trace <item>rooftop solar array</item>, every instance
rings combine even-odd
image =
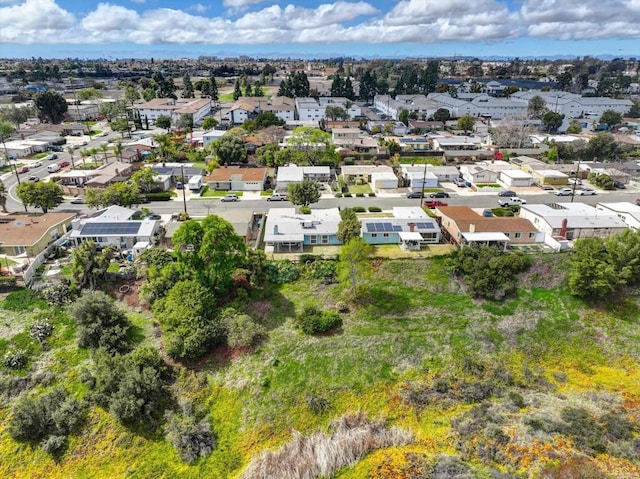
[[[392,223],[388,223],[366,223],[366,228],[367,232],[393,232],[391,231],[397,232],[402,231],[402,227],[399,225],[393,225]]]
[[[136,234],[139,230],[141,223],[139,222],[107,223],[94,222],[85,224],[81,231],[82,236],[121,235],[131,235]]]
[[[434,225],[431,223],[416,223],[417,228],[420,229],[434,229]]]

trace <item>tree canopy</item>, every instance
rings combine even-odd
[[[62,122],[64,115],[68,110],[68,104],[63,96],[55,92],[48,90],[38,93],[33,97],[34,104],[37,110],[40,120],[50,123],[56,124]]]
[[[304,153],[307,161],[310,165],[314,165],[323,160],[329,160],[334,161],[336,157],[335,147],[331,140],[331,134],[316,128],[310,127],[299,127],[294,129],[291,136],[288,140],[289,147]]]
[[[304,178],[301,182],[297,183],[288,184],[288,196],[291,203],[295,205],[308,206],[313,203],[316,203],[321,198],[320,190],[320,186],[318,182],[308,178]]]
[[[372,250],[371,245],[367,244],[360,236],[352,238],[340,248],[338,271],[339,280],[343,284],[351,299],[356,299],[358,295],[358,281],[370,257]]]
[[[475,125],[476,119],[472,116],[468,114],[459,118],[457,124],[458,129],[462,130],[466,133],[472,131]]]
[[[114,205],[128,207],[140,203],[140,192],[137,182],[132,182],[129,184],[122,182],[116,182],[105,188],[100,189],[96,188],[88,188],[85,195],[85,202],[87,206],[96,208]]]
[[[352,239],[360,236],[361,228],[361,224],[354,210],[350,208],[345,208],[340,211],[341,220],[338,226],[337,238],[344,244],[348,243]]]
[[[220,164],[226,164],[230,165],[232,164],[247,163],[247,150],[243,140],[234,135],[226,135],[211,144],[212,151],[218,156]]]
[[[47,213],[49,209],[53,208],[59,205],[64,201],[62,188],[52,181],[44,182],[24,182],[19,185],[16,191],[16,194],[25,206],[31,206],[42,209],[43,213]]]
[[[600,118],[600,123],[605,124],[610,128],[614,126],[618,125],[622,123],[622,115],[614,110],[609,109],[610,110],[605,110]]]

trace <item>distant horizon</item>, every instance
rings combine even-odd
[[[474,57],[486,59],[501,58],[548,59],[585,57],[640,57],[640,3],[628,0],[481,0],[472,3],[465,0],[333,0],[264,0],[225,0],[209,3],[195,3],[178,0],[114,0],[108,3],[92,0],[0,0],[0,56],[5,58],[92,59],[160,58],[165,59],[196,58],[200,56],[313,59],[345,56],[366,59],[435,58]]]

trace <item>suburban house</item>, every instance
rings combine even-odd
[[[60,184],[67,194],[77,194],[80,192],[74,189],[90,187],[93,188],[102,188],[116,182],[126,181],[131,175],[133,171],[133,165],[129,163],[119,162],[112,162],[92,170],[79,170],[73,169],[59,174]]]
[[[234,103],[228,111],[228,115],[231,123],[234,124],[241,124],[253,117],[256,113],[257,108],[257,104],[247,99],[240,99]]]
[[[301,97],[295,99],[295,103],[297,114],[297,119],[304,121],[319,121],[324,118],[325,111],[325,107],[322,107],[315,98]]]
[[[202,138],[202,146],[206,148],[207,146],[216,141],[226,134],[227,130],[219,130],[213,129],[203,133]]]
[[[221,167],[213,170],[210,175],[204,178],[204,182],[213,190],[240,191],[263,191],[267,180],[268,168],[249,168],[227,167]]]
[[[276,190],[286,190],[289,184],[300,183],[303,179],[308,178],[320,182],[327,182],[331,180],[331,170],[329,166],[301,166],[292,165],[288,166],[281,166],[277,168],[276,185]]]
[[[137,211],[115,205],[96,213],[93,217],[76,219],[72,223],[72,231],[69,238],[76,245],[90,240],[100,247],[113,246],[119,249],[132,249],[140,251],[155,244],[160,228],[160,221],[149,219],[135,220],[131,219]]]
[[[487,168],[487,165],[462,165],[460,168],[460,173],[464,180],[473,184],[492,184],[497,182],[500,173],[494,169]]]
[[[433,150],[439,150],[443,151],[456,150],[460,151],[471,150],[475,150],[481,148],[481,140],[479,137],[471,136],[432,136],[431,141]]]
[[[427,151],[431,150],[431,145],[428,138],[426,138],[423,136],[404,136],[397,139],[403,151],[409,151],[407,152],[418,151]]]
[[[293,121],[295,120],[295,101],[287,97],[276,97],[272,99],[264,101],[265,100],[260,101],[258,107],[258,112],[270,112],[279,118],[286,122]]]
[[[518,187],[528,187],[533,185],[535,180],[532,175],[521,170],[513,169],[505,170],[500,172],[498,180],[507,188]]]
[[[616,214],[625,224],[629,228],[634,231],[638,231],[640,228],[640,206],[630,202],[608,202],[606,203],[599,203],[596,205],[596,209],[609,214]]]
[[[627,227],[622,219],[616,213],[603,211],[584,203],[552,203],[550,204],[530,204],[522,205],[519,213],[521,218],[528,219],[535,226],[537,230],[553,238],[563,238],[567,240],[574,240],[579,238],[598,237],[604,237],[624,231]]]
[[[361,107],[355,103],[344,97],[325,97],[321,96],[317,99],[321,108],[323,108],[326,113],[326,108],[331,106],[343,108],[349,116],[350,119],[356,118],[362,115]]]
[[[428,165],[401,165],[401,175],[404,180],[405,185],[411,188],[420,189],[437,187],[440,180],[436,174],[432,172]],[[459,173],[457,169],[453,167],[456,171],[456,177],[458,177]]]
[[[467,206],[444,206],[435,208],[435,213],[439,218],[445,240],[461,247],[474,243],[500,246],[504,250],[510,245],[533,244],[543,242],[544,237],[528,219],[517,217],[488,217]]]
[[[0,216],[0,251],[9,256],[18,256],[26,253],[27,257],[34,257],[46,249],[48,245],[68,231],[76,213],[47,213],[39,216],[25,214]]]
[[[384,244],[398,244],[401,249],[412,250],[419,250],[422,244],[438,244],[442,238],[440,228],[435,220],[427,215],[421,207],[394,207],[392,211],[394,217],[376,218],[366,218],[361,220],[361,237],[368,243],[373,245]]]
[[[624,184],[629,184],[631,177],[631,175],[616,168],[610,167],[594,167],[588,164],[585,165],[585,170],[596,175],[606,175],[610,176],[612,180],[620,182]]]
[[[568,175],[560,171],[552,169],[537,169],[531,171],[531,175],[536,183],[543,185],[558,186],[567,185],[569,177]]]
[[[194,126],[202,123],[203,119],[210,113],[212,108],[211,99],[205,98],[194,99],[182,98],[178,99],[164,98],[156,98],[140,104],[134,105],[133,109],[138,113],[143,121],[148,120],[152,125],[161,116],[171,117],[172,122],[177,122],[185,115],[192,118]]]
[[[271,208],[267,215],[264,232],[265,252],[270,253],[279,253],[302,252],[304,246],[327,245],[337,245],[341,244],[337,237],[338,225],[341,220],[339,208],[321,209],[313,209],[310,214],[304,214],[296,213],[296,208]]]
[[[173,184],[180,182],[186,184],[193,176],[206,176],[207,173],[205,169],[200,167],[193,167],[191,163],[166,163],[151,164],[151,169],[159,175],[170,175]]]
[[[391,167],[379,165],[344,165],[341,170],[341,175],[347,184],[354,183],[357,179],[361,179],[365,182],[370,184],[373,189],[394,189],[398,187],[398,179]]]
[[[253,239],[252,232],[255,231],[257,237],[258,227],[258,219],[252,210],[244,209],[231,209],[229,210],[216,210],[215,215],[220,217],[230,223],[233,227],[236,234],[241,237],[247,242]],[[176,220],[172,220],[164,226],[164,233],[162,236],[163,245],[169,248],[173,248],[173,244],[172,240],[173,236],[183,223]]]

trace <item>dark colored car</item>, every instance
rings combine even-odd
[[[637,198],[635,201],[636,205],[640,206],[640,198]]]
[[[450,196],[448,193],[444,192],[440,191],[442,192],[437,192],[429,194],[429,197],[432,198],[450,198]]]
[[[161,216],[157,214],[152,214],[146,217],[149,219],[152,220],[160,220],[161,218]]]
[[[17,170],[17,173],[20,174],[27,173],[29,170],[29,168],[25,166],[23,166]]]
[[[618,189],[626,189],[626,187],[623,182],[618,181],[614,181],[613,186]]]
[[[30,176],[28,179],[29,182],[36,182],[40,181],[40,178],[36,176]]]
[[[62,168],[66,167],[70,165],[70,162],[66,161],[62,161],[57,164],[59,165],[61,169]]]
[[[498,193],[499,198],[500,197],[513,197],[517,196],[516,192],[509,190],[505,190]]]
[[[406,196],[406,197],[411,199],[414,198],[423,198],[424,194],[423,192],[419,191],[415,191],[411,192],[408,192]]]

